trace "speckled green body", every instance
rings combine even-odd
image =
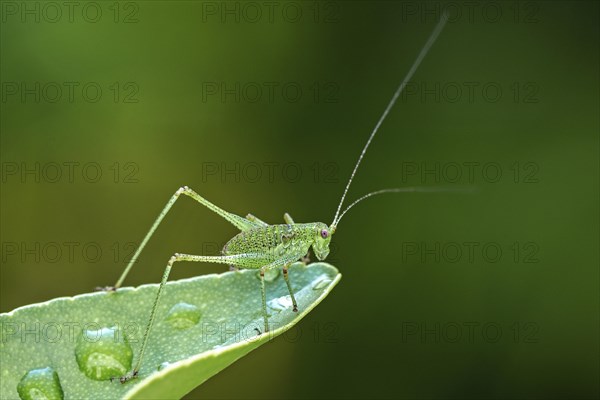
[[[252,228],[241,232],[228,241],[222,251],[222,255],[249,255],[236,260],[235,267],[245,269],[259,269],[271,264],[278,260],[286,260],[297,261],[306,255],[321,230],[328,227],[322,223],[305,223],[301,224],[283,224]]]

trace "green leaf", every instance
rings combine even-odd
[[[179,398],[241,357],[292,327],[328,294],[341,278],[336,268],[326,263],[315,263],[308,266],[297,263],[290,267],[290,277],[299,307],[299,313],[292,312],[288,291],[281,273],[267,277],[267,298],[271,331],[259,335],[256,329],[264,330],[258,272],[253,270],[207,275],[168,283],[162,297],[138,378],[124,384],[104,379],[130,369],[136,359],[158,285],[154,284],[120,289],[115,293],[99,292],[80,295],[70,298],[59,298],[43,303],[26,306],[0,316],[1,340],[0,346],[1,376],[0,399],[34,398],[43,394],[48,398],[80,399],[86,398],[105,399]]]

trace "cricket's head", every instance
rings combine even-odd
[[[316,223],[315,226],[316,226],[314,236],[312,247],[314,252],[316,256],[319,261],[325,260],[330,251],[329,246],[333,232],[326,224],[322,223]]]

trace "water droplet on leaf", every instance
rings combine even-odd
[[[328,278],[318,280],[313,287],[313,290],[319,290],[323,289],[329,285],[332,281],[332,280]]]
[[[279,312],[280,312],[288,308],[294,307],[290,296],[281,296],[283,297],[276,298],[271,300],[267,302],[267,306],[274,311]]]
[[[98,330],[86,330],[79,340],[75,350],[76,359],[80,369],[87,377],[96,380],[107,380],[125,375],[131,368],[133,353],[132,349],[125,336],[121,334],[121,331],[115,327],[111,327]]]
[[[32,369],[25,374],[17,385],[17,389],[19,396],[22,400],[62,400],[64,395],[57,372],[47,366],[46,368]]]
[[[166,320],[170,323],[172,327],[179,330],[188,329],[194,326],[200,321],[201,315],[199,308],[196,306],[185,302],[181,302],[174,305],[169,311],[167,315]]]

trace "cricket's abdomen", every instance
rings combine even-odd
[[[227,242],[222,251],[223,255],[252,254],[253,256],[242,262],[243,264],[242,268],[261,268],[277,260],[284,259],[292,259],[297,260],[306,255],[311,244],[315,229],[313,224],[296,224],[292,225],[283,224],[254,228],[246,231],[242,231]]]

